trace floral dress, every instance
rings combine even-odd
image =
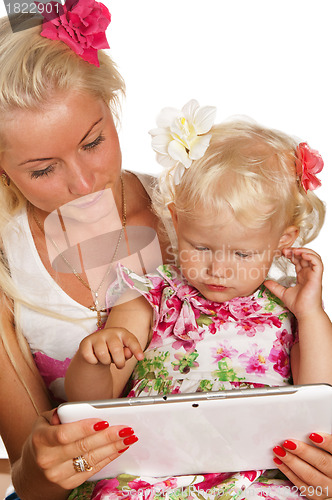
[[[178,268],[170,265],[159,266],[156,273],[140,277],[124,267],[120,267],[121,282],[147,299],[154,310],[153,337],[143,360],[138,362],[130,380],[128,397],[187,392],[213,391],[243,388],[288,385],[291,377],[289,357],[291,348],[297,340],[296,321],[294,317],[272,293],[262,285],[252,296],[236,298],[223,303],[217,303],[207,300],[183,278]],[[295,487],[277,470],[234,472],[158,478],[130,476],[126,474],[94,483],[86,483],[72,492],[70,500],[88,498],[99,500],[123,498],[156,500],[163,497],[171,500],[194,499],[268,499],[273,500],[301,498]],[[115,288],[108,291],[108,299],[111,304]]]

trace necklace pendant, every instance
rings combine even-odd
[[[99,309],[97,309],[97,329],[100,330],[103,328],[104,324],[104,322],[102,320],[101,313]]]

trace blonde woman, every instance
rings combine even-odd
[[[167,226],[172,222],[177,236],[178,266],[164,265],[143,277],[125,267],[119,268],[119,279],[139,296],[129,303],[122,301],[112,309],[104,330],[90,335],[83,340],[67,371],[65,384],[68,398],[74,400],[103,399],[120,396],[133,370],[130,396],[233,389],[294,384],[332,383],[332,324],[322,306],[322,263],[318,254],[304,246],[318,234],[324,220],[325,206],[312,191],[321,184],[316,174],[324,167],[318,152],[278,131],[267,129],[249,121],[231,121],[209,128],[214,114],[212,107],[199,108],[197,101],[190,101],[181,112],[166,110],[160,121],[164,126],[152,132],[160,161],[170,164],[160,182],[160,192],[153,205]],[[328,498],[331,494],[332,447],[331,436],[319,434],[315,428],[310,437],[312,446],[290,439],[274,448],[276,470],[210,474],[206,473],[168,478],[116,477],[97,486],[92,498],[96,500],[121,497],[121,489],[140,489],[141,498],[158,499],[161,491],[169,498],[238,498],[269,499]],[[288,273],[284,277],[284,286],[266,277],[281,258],[295,265],[296,283],[291,284]],[[117,288],[111,286],[108,293],[109,304],[115,305]],[[277,466],[293,483],[277,472]],[[76,494],[82,499],[83,492],[79,487]],[[173,114],[169,129],[165,125]],[[233,416],[241,420],[241,413]],[[134,356],[130,359],[128,348]]]
[[[11,464],[13,485],[21,499],[59,500],[67,498],[73,488],[81,484],[126,449],[134,431],[123,426],[111,427],[95,419],[61,427],[54,408],[63,397],[63,379],[67,364],[84,336],[96,330],[107,318],[84,272],[75,272],[74,266],[61,272],[54,270],[50,262],[44,226],[46,216],[60,207],[90,195],[89,203],[95,203],[96,193],[112,192],[117,218],[120,222],[119,242],[131,241],[125,226],[138,226],[157,229],[157,217],[151,212],[149,193],[152,186],[150,178],[121,170],[121,155],[115,122],[119,100],[124,91],[124,83],[112,60],[99,49],[108,47],[104,32],[111,19],[107,7],[97,2],[66,2],[61,18],[55,13],[47,24],[29,15],[18,15],[0,20],[0,168],[1,172],[0,201],[1,258],[0,269],[1,302],[0,385],[0,434],[5,444]]]

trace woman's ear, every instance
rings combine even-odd
[[[175,204],[174,203],[170,203],[168,206],[168,208],[170,212],[172,219],[173,225],[176,232],[177,234],[178,232],[178,216],[176,211]]]
[[[296,226],[288,226],[283,232],[283,233],[279,240],[278,249],[281,253],[284,248],[288,248],[292,246],[297,238],[299,234],[299,228]]]

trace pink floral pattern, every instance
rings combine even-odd
[[[218,347],[212,347],[211,350],[212,355],[216,363],[220,361],[224,358],[228,358],[230,359],[238,353],[235,349],[233,349],[228,340],[223,341],[225,342],[220,343]]]
[[[249,374],[254,373],[260,375],[265,375],[266,371],[268,370],[267,361],[263,353],[263,349],[260,349],[256,344],[252,344],[248,350],[244,353],[239,356],[239,359],[242,359],[244,363],[246,368],[246,372]]]
[[[154,334],[144,360],[138,364],[133,375],[131,396],[143,393],[154,394],[160,390],[172,392],[175,388],[193,392],[202,389],[203,385],[211,390],[219,390],[225,388],[232,388],[232,383],[239,382],[246,384],[285,385],[290,381],[289,352],[296,338],[296,323],[294,317],[273,294],[262,286],[252,296],[236,298],[223,303],[214,303],[204,298],[199,292],[183,279],[180,271],[174,265],[159,266],[157,273],[140,277],[123,267],[119,266],[119,279],[132,289],[139,291],[150,303],[154,311]]]
[[[119,270],[119,276],[129,287],[138,291],[149,301],[154,311],[153,341],[145,352],[145,359],[138,363],[132,377],[132,386],[128,396],[151,395],[161,393],[191,392],[208,390],[237,389],[288,384],[290,378],[289,355],[291,347],[297,339],[295,318],[270,291],[262,287],[249,297],[239,298],[221,304],[208,301],[195,289],[185,282],[177,268],[168,265],[159,267],[157,273],[141,278],[122,266]],[[167,497],[171,500],[194,499],[235,499],[254,498],[279,498],[282,487],[284,499],[302,498],[294,492],[288,496],[289,482],[284,479],[274,479],[278,472],[261,470],[232,473],[204,474],[193,476],[180,476],[169,478],[140,478],[124,475],[97,483],[92,499],[99,500],[122,498],[155,500]],[[112,289],[107,295],[112,300]]]

